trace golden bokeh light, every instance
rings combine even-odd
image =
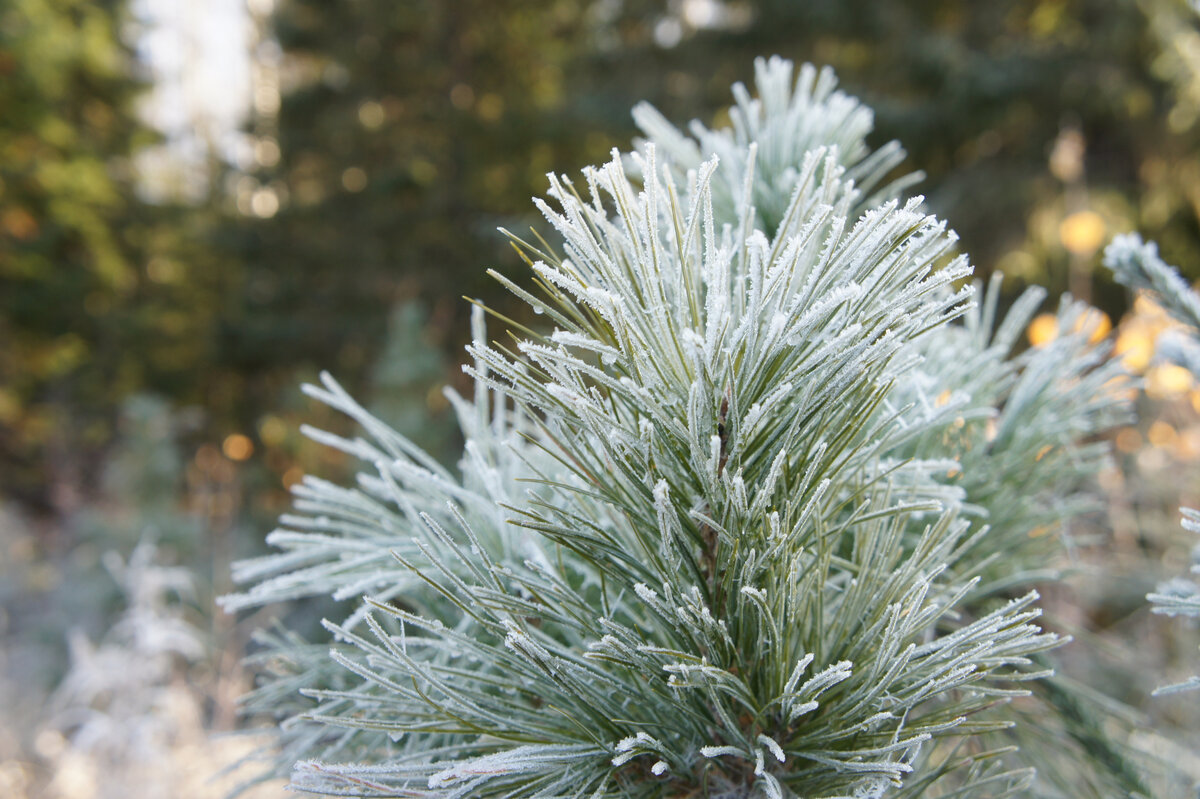
[[[1085,210],[1073,213],[1066,217],[1059,226],[1059,238],[1064,247],[1073,254],[1083,256],[1091,255],[1101,246],[1107,235],[1107,227],[1102,217],[1094,211]]]
[[[1031,345],[1035,347],[1043,347],[1058,338],[1058,320],[1054,314],[1045,313],[1039,315],[1032,320],[1028,328],[1027,333]]]
[[[248,459],[253,455],[254,449],[253,443],[249,437],[243,434],[236,433],[230,435],[225,438],[222,444],[222,450],[226,457],[234,461],[244,461]]]
[[[365,128],[372,131],[377,130],[382,127],[386,120],[386,112],[383,106],[379,102],[371,100],[361,104],[358,109],[358,116],[360,123]]]
[[[1188,461],[1193,461],[1200,457],[1200,428],[1196,427],[1191,427],[1180,431],[1175,446],[1175,455],[1178,459]]]
[[[1177,432],[1170,424],[1163,420],[1159,419],[1153,422],[1149,427],[1147,431],[1147,439],[1152,446],[1162,448],[1169,448],[1175,445],[1177,438]]]
[[[285,489],[290,489],[295,485],[301,482],[304,476],[304,471],[298,466],[292,466],[282,475],[282,483]]]
[[[1146,372],[1145,394],[1152,399],[1173,399],[1181,396],[1191,389],[1194,381],[1191,372],[1185,368],[1174,364],[1161,364],[1153,367]]]
[[[365,189],[368,183],[368,177],[366,173],[362,168],[356,166],[345,169],[341,176],[341,181],[343,188],[352,193],[356,193]]]
[[[1125,367],[1132,372],[1139,373],[1145,370],[1154,355],[1155,338],[1153,332],[1144,325],[1135,323],[1123,325],[1114,347],[1114,356],[1121,358]]]
[[[1112,330],[1112,324],[1108,315],[1096,308],[1088,308],[1078,316],[1072,325],[1072,333],[1086,332],[1091,342],[1096,343],[1105,338]],[[1035,317],[1028,326],[1027,335],[1032,346],[1042,347],[1057,339],[1059,335],[1059,319],[1054,313],[1043,313]]]

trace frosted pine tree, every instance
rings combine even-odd
[[[1159,258],[1156,244],[1144,242],[1135,233],[1116,237],[1105,251],[1105,265],[1111,269],[1118,281],[1132,289],[1145,292],[1185,327],[1184,331],[1168,340],[1166,349],[1178,362],[1195,372],[1200,369],[1200,297],[1176,270]],[[1154,613],[1170,616],[1200,617],[1200,586],[1192,579],[1178,577],[1163,583],[1146,598],[1152,603]],[[1200,510],[1183,507],[1181,511],[1183,528],[1192,533],[1200,533]],[[1185,681],[1158,689],[1155,694],[1167,694],[1200,688],[1200,676],[1194,676]],[[1191,573],[1200,576],[1200,544],[1193,551]]]
[[[736,86],[731,128],[677,130],[649,106],[634,111],[646,139],[575,178],[552,174],[547,198],[536,201],[553,235],[510,236],[532,273],[526,281],[494,276],[538,314],[534,329],[503,318],[492,341],[477,309],[469,355],[474,397],[451,396],[466,444],[457,472],[446,469],[365,410],[329,376],[305,391],[357,421],[361,437],[307,434],[360,460],[364,468],[350,488],[309,476],[295,490],[295,509],[267,539],[279,553],[237,565],[244,592],[224,600],[230,611],[314,594],[355,601],[348,619],[326,623],[330,640],[310,643],[283,629],[263,634],[262,681],[247,706],[281,719],[280,758],[297,788],[319,794],[381,797],[852,797],[1137,795],[1141,777],[1079,692],[1053,673],[1058,636],[1042,628],[1035,583],[1052,579],[1069,521],[1093,505],[1088,482],[1107,454],[1094,435],[1125,418],[1120,370],[1081,322],[1086,308],[1066,300],[1059,310],[1061,336],[1044,348],[1014,354],[1015,343],[1044,294],[1031,290],[999,319],[997,286],[975,288],[953,232],[904,192],[919,176],[884,182],[905,157],[898,144],[870,150],[871,111],[836,89],[833,73],[774,59],[757,63],[756,95]]]

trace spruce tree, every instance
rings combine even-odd
[[[532,286],[492,273],[544,323],[530,328],[500,316],[506,334],[490,340],[478,307],[469,351],[473,397],[450,396],[466,443],[457,473],[447,469],[365,410],[327,374],[306,392],[356,421],[361,437],[307,434],[362,461],[357,483],[345,488],[311,476],[295,488],[295,509],[267,539],[280,552],[237,565],[235,577],[250,587],[224,602],[232,610],[318,594],[355,602],[347,618],[325,624],[331,639],[312,643],[281,627],[262,636],[262,680],[247,706],[281,720],[279,761],[302,791],[347,796],[730,797],[1112,796],[1143,793],[1142,775],[1081,690],[1054,674],[1059,637],[1041,622],[1036,584],[1052,580],[1069,522],[1092,506],[1090,479],[1108,454],[1096,435],[1126,417],[1123,373],[1103,341],[1093,343],[1085,307],[1067,299],[1058,308],[1059,335],[1049,346],[1021,352],[1016,341],[1045,293],[1028,291],[1001,319],[998,284],[976,287],[953,233],[893,176],[904,155],[897,143],[871,150],[872,111],[836,89],[833,73],[774,59],[756,63],[756,95],[737,85],[729,128],[677,130],[648,106],[634,112],[646,140],[575,179],[551,174],[547,197],[536,201],[554,236],[507,234],[532,272]]]

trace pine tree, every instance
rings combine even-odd
[[[1104,342],[1092,342],[1084,306],[1066,299],[1058,311],[1060,335],[1050,346],[1019,353],[1016,340],[1044,295],[1030,290],[1000,319],[997,279],[983,292],[947,226],[903,193],[911,179],[886,180],[905,156],[896,143],[871,151],[872,111],[836,89],[833,73],[776,59],[756,63],[756,97],[736,86],[730,128],[676,130],[648,106],[634,112],[646,140],[575,179],[551,174],[548,196],[536,202],[556,238],[508,236],[533,272],[534,289],[492,273],[546,324],[537,330],[500,317],[512,335],[489,342],[482,309],[473,317],[472,400],[450,393],[466,444],[456,474],[372,416],[329,376],[305,391],[359,423],[361,438],[306,432],[364,463],[356,485],[344,488],[310,476],[296,488],[296,509],[267,540],[281,552],[237,565],[235,578],[251,587],[224,601],[229,610],[319,594],[357,602],[326,643],[310,643],[282,628],[263,636],[262,681],[247,706],[282,719],[280,764],[297,762],[294,786],[315,793],[362,796],[699,796],[740,797],[1103,796],[1144,793],[1141,774],[1081,691],[1053,673],[1059,636],[1043,628],[1035,584],[1049,580],[1069,522],[1091,506],[1089,479],[1107,457],[1095,434],[1125,418],[1124,378]]]
[[[0,422],[0,477],[5,495],[40,513],[54,513],[61,528],[71,531],[83,506],[103,491],[96,479],[117,438],[118,418],[127,397],[148,391],[184,402],[212,401],[214,344],[217,317],[226,297],[232,266],[213,257],[206,239],[212,228],[211,210],[192,205],[151,203],[145,199],[136,158],[159,137],[138,114],[138,99],[147,86],[133,51],[139,24],[125,0],[15,0],[0,7],[0,228]]]
[[[251,385],[264,383],[263,372],[274,378],[265,395],[293,382],[288,370],[337,364],[346,385],[366,388],[368,368],[384,338],[390,308],[416,297],[442,314],[445,306],[465,322],[457,301],[465,291],[473,296],[495,287],[475,264],[497,260],[508,248],[492,232],[495,225],[528,213],[528,197],[555,162],[580,163],[604,150],[608,137],[575,135],[583,122],[607,115],[570,77],[571,64],[590,51],[587,37],[593,33],[582,3],[558,3],[551,12],[518,0],[460,0],[454,5],[430,1],[360,0],[352,4],[289,0],[277,3],[269,24],[284,54],[278,112],[261,142],[271,154],[253,177],[279,197],[279,210],[267,219],[245,218],[231,239],[245,271],[244,290],[227,311],[230,356]],[[357,279],[344,280],[346,266],[353,265]]]
[[[149,138],[132,111],[137,84],[130,72],[130,56],[118,35],[124,3],[21,0],[0,9],[0,153],[0,337],[6,342],[0,357],[0,466],[8,494],[63,514],[73,510],[94,466],[98,445],[109,441],[119,396],[132,384],[139,386],[141,363],[127,357],[126,338],[139,321],[130,302],[139,288],[138,261],[144,254],[146,209],[133,200],[130,159],[137,140]]]
[[[1175,270],[1160,258],[1155,244],[1143,242],[1135,233],[1115,237],[1105,252],[1105,265],[1113,271],[1117,280],[1132,289],[1146,292],[1184,326],[1185,334],[1174,340],[1174,346],[1167,347],[1183,365],[1194,370],[1200,362],[1200,297]],[[1147,597],[1154,613],[1171,616],[1200,617],[1200,585],[1186,578],[1178,577],[1165,582]],[[1183,528],[1190,532],[1200,534],[1200,510],[1184,507],[1181,511]],[[1184,681],[1157,689],[1156,695],[1200,688],[1200,676],[1194,676]],[[1200,575],[1200,546],[1193,551],[1192,574]]]

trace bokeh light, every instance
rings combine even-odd
[[[231,460],[240,462],[248,460],[254,454],[254,447],[253,443],[249,437],[243,434],[235,433],[226,437],[222,443],[222,452]]]

